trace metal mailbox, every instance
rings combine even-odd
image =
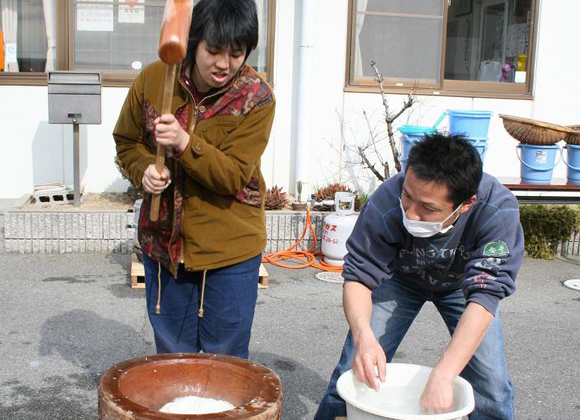
[[[82,72],[52,71],[48,73],[48,98],[49,124],[101,124],[101,74],[96,72]]]

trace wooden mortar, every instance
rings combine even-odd
[[[107,371],[100,380],[98,407],[100,420],[168,420],[237,419],[274,420],[280,419],[283,393],[280,379],[276,373],[266,367],[245,359],[225,355],[176,353],[150,356],[132,359],[116,364]],[[218,413],[199,415],[168,414],[157,410],[177,397],[194,396],[224,400],[234,405],[235,409]]]

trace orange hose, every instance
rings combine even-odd
[[[292,269],[301,269],[311,267],[324,271],[337,272],[341,272],[343,267],[327,264],[321,259],[316,258],[322,256],[322,252],[313,252],[317,244],[315,229],[310,218],[310,213],[308,209],[306,211],[306,222],[301,236],[295,243],[285,250],[266,254],[263,258],[262,262],[272,264],[283,268]],[[309,249],[305,251],[296,249],[302,242],[308,230],[309,228],[313,238],[313,243]],[[294,264],[284,264],[281,262],[291,260],[298,262]]]

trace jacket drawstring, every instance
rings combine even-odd
[[[207,270],[204,270],[203,272],[202,283],[201,296],[200,303],[200,307],[198,313],[198,317],[203,318],[204,309],[203,308],[204,300],[205,286],[206,280],[206,276]]]
[[[203,273],[201,294],[200,307],[198,311],[198,316],[203,319],[204,308],[203,310],[206,279],[207,270],[204,270]],[[158,286],[157,303],[155,309],[155,314],[161,314],[160,298],[161,300],[161,265],[158,261]]]
[[[160,301],[161,297],[161,266],[159,261],[158,263],[158,289],[157,302],[155,310],[156,315],[161,313]]]

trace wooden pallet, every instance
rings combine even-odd
[[[144,274],[144,270],[143,263],[139,261],[135,253],[131,253],[131,270],[130,274],[131,278],[131,287],[135,289],[141,289],[145,288]],[[268,288],[269,284],[269,276],[267,271],[263,264],[261,264],[259,272],[259,279],[258,288],[263,289]]]
[[[259,279],[258,288],[263,289],[268,288],[269,284],[269,276],[267,271],[263,264],[261,264],[259,272]]]
[[[144,271],[144,267],[142,262],[138,260],[136,253],[131,253],[131,270],[130,274],[131,278],[131,287],[135,289],[141,289],[145,288]]]

